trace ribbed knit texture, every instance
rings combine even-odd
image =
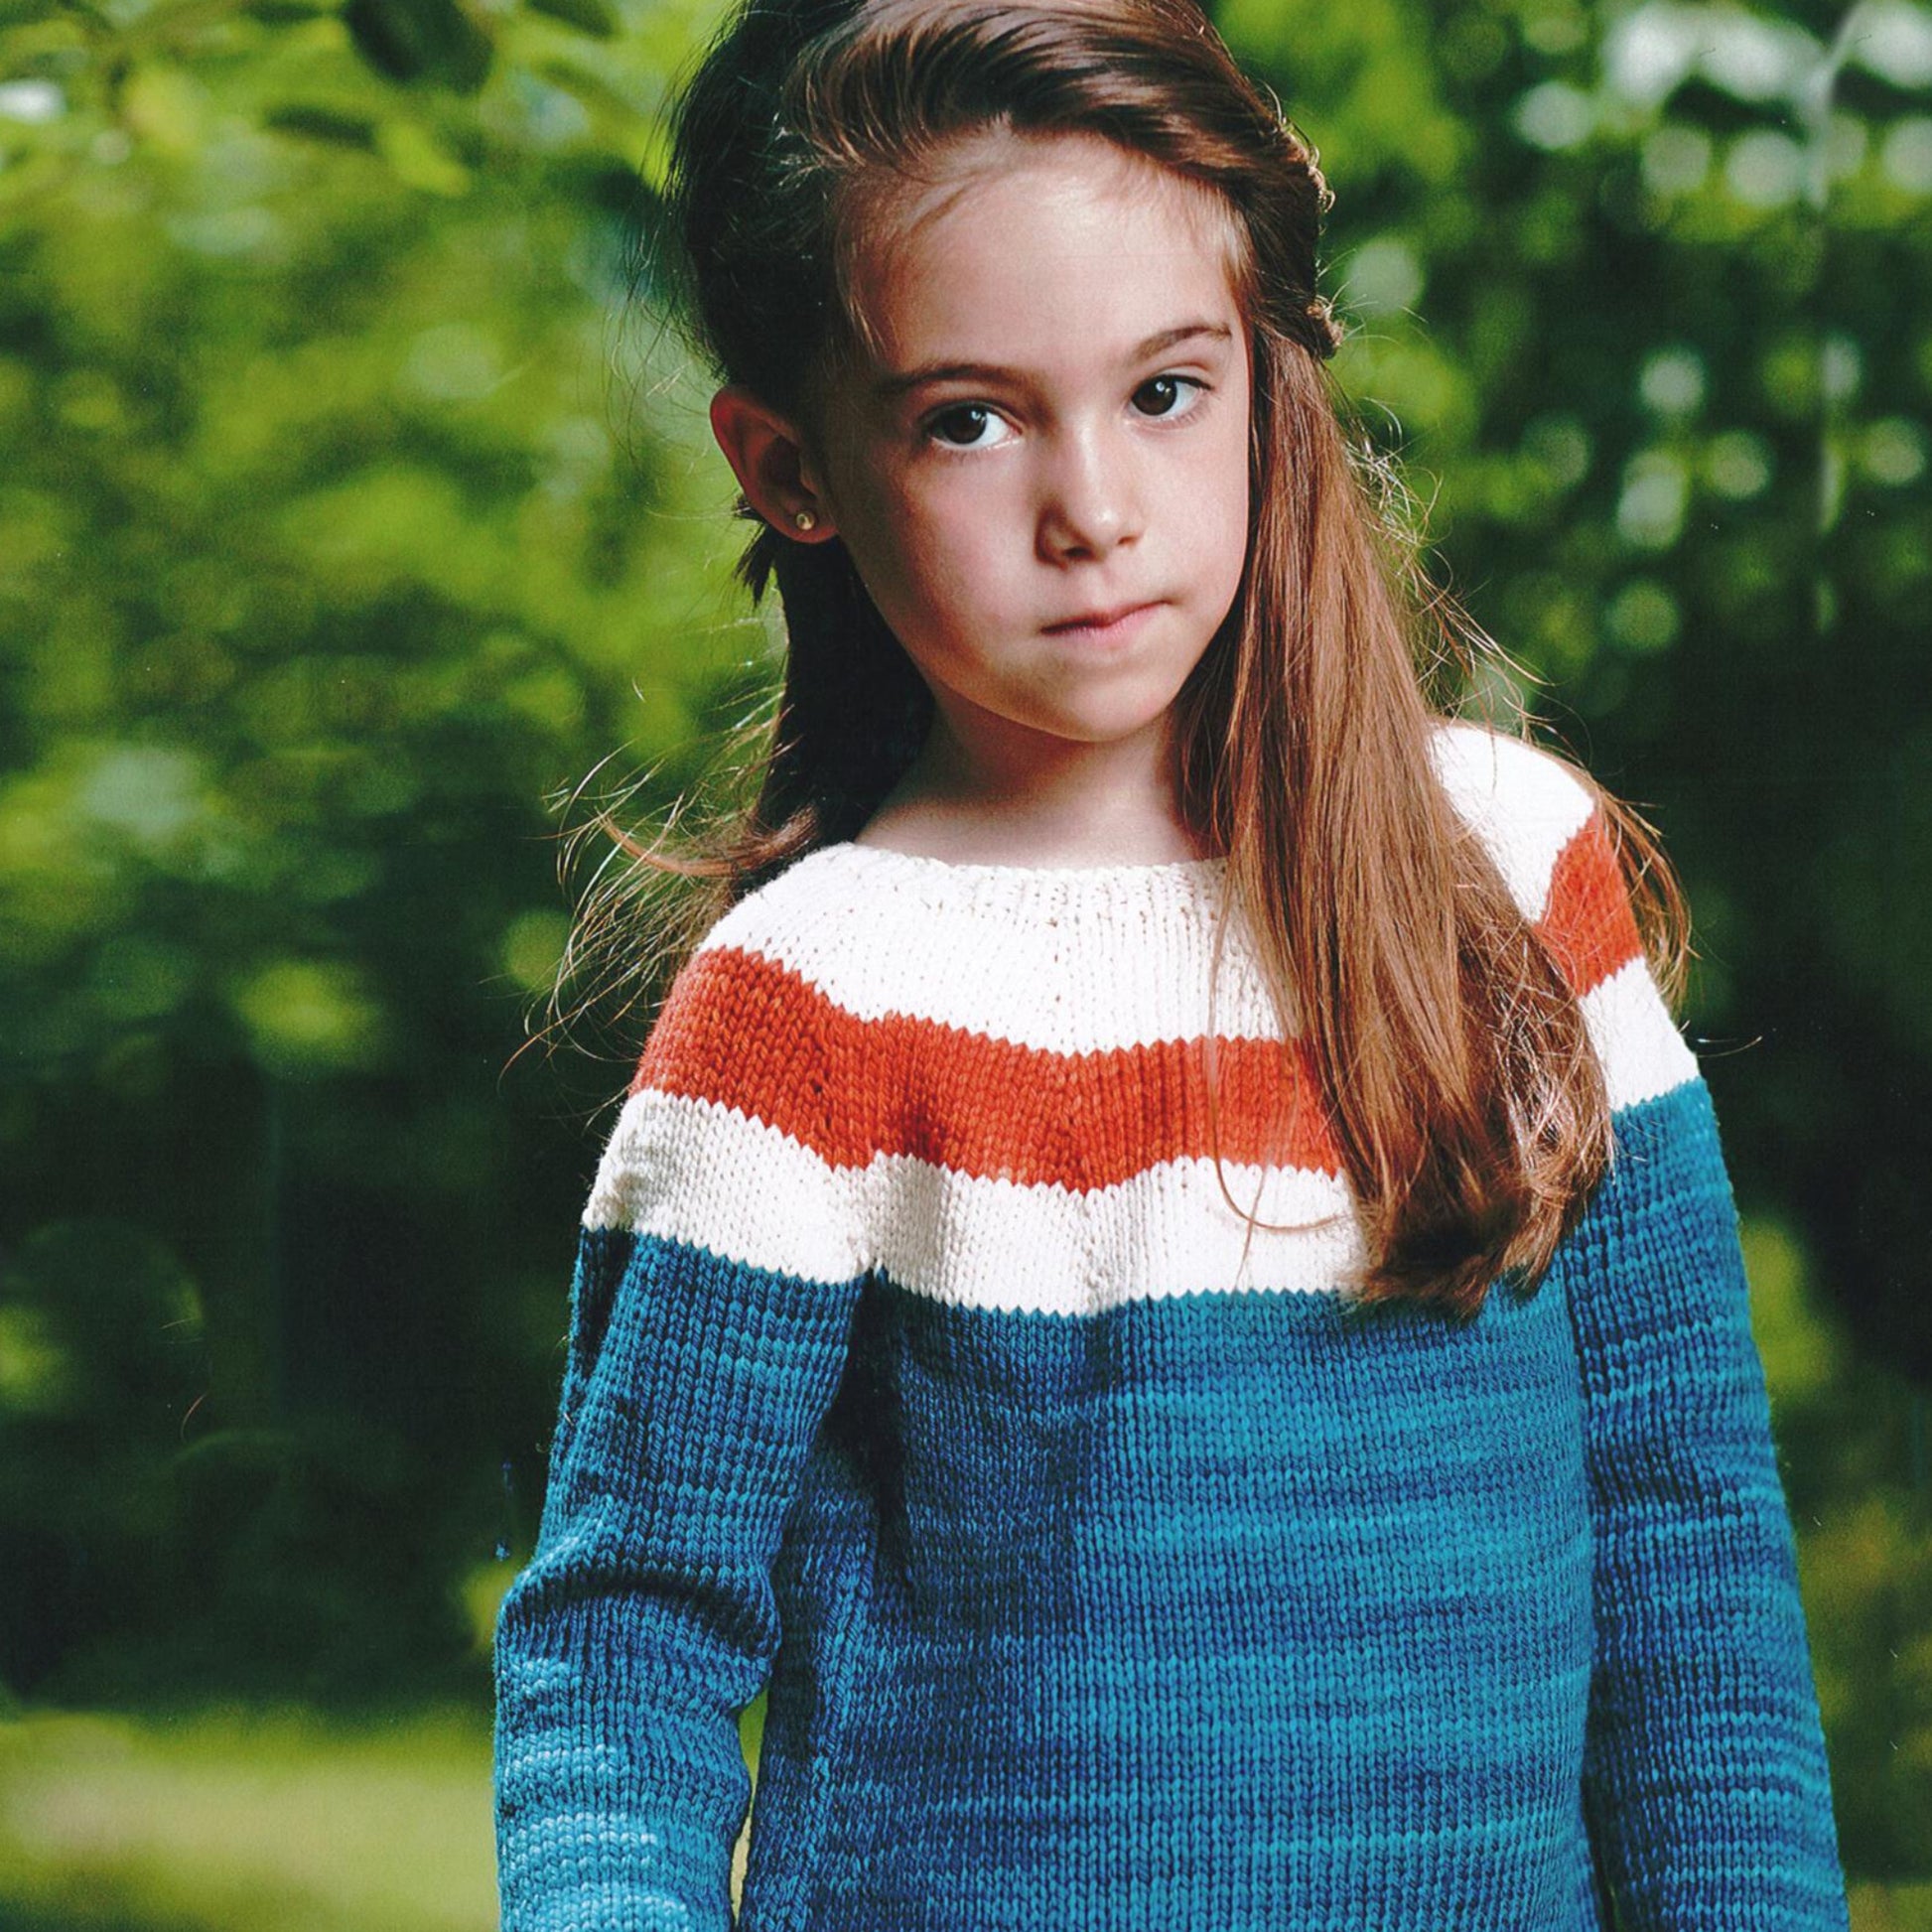
[[[1208,1009],[1218,860],[1072,870],[956,865],[847,843],[815,851],[730,910],[687,963],[665,1003],[589,1197],[540,1541],[497,1618],[496,1802],[503,1932],[724,1932],[732,1852],[751,1792],[736,1716],[769,1682],[740,1926],[753,1932],[1844,1932],[1848,1920],[1794,1553],[1710,1094],[1645,966],[1603,822],[1572,775],[1520,743],[1456,725],[1436,734],[1437,768],[1580,994],[1615,1109],[1615,1163],[1534,1297],[1499,1283],[1472,1324],[1345,1303],[1361,1232],[1313,1082],[1283,1077],[1279,1027],[1237,923]],[[1223,1173],[1238,1202],[1287,1227],[1248,1234],[1215,1175],[1202,1054],[1215,1035]]]

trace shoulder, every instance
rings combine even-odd
[[[1674,1089],[1697,1074],[1698,1066],[1652,974],[1599,788],[1580,767],[1541,747],[1480,726],[1456,722],[1438,725],[1431,744],[1435,770],[1458,813],[1481,840],[1513,897],[1579,1001],[1604,1072],[1613,1109]]]
[[[1480,838],[1524,915],[1536,924],[1549,914],[1565,870],[1587,869],[1600,877],[1605,859],[1616,871],[1596,785],[1579,767],[1536,745],[1477,724],[1444,720],[1432,730],[1431,757],[1436,775],[1463,821]]]
[[[846,923],[827,869],[810,853],[737,901],[705,931],[671,980],[634,1072],[630,1089],[690,1094],[744,1109],[759,1106],[761,1118],[795,1113],[815,1096],[829,1004],[813,968],[828,942]]]
[[[586,1225],[676,1238],[750,1264],[842,1281],[855,1267],[854,1160],[832,1117],[827,1054],[835,1017],[807,965],[821,912],[802,860],[740,900],[711,925],[679,968],[664,995],[603,1154],[584,1217]]]

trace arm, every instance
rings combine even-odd
[[[1585,1403],[1587,1471],[1594,1535],[1595,1645],[1585,1765],[1585,1805],[1599,1870],[1613,1893],[1624,1932],[1843,1932],[1849,1921],[1790,1520],[1777,1468],[1764,1372],[1752,1335],[1736,1212],[1709,1091],[1644,961],[1624,885],[1600,815],[1587,806],[1583,826],[1561,846],[1540,927],[1581,1000],[1610,1090],[1615,1149],[1611,1168],[1556,1265],[1576,1338]]]
[[[750,1794],[737,1718],[764,1683],[779,1635],[768,1574],[804,1459],[838,1381],[861,1274],[845,1171],[831,1163],[811,989],[755,953],[711,945],[695,954],[671,990],[603,1162],[580,1234],[567,1358],[536,1551],[503,1599],[496,1621],[495,1836],[504,1932],[722,1932],[730,1925],[729,1866]]]

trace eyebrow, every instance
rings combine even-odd
[[[946,379],[967,379],[985,381],[1013,380],[1020,372],[1001,365],[975,362],[929,362],[905,371],[887,375],[873,384],[874,394],[884,399],[895,399],[922,385]],[[1194,337],[1206,337],[1231,342],[1233,333],[1226,325],[1199,320],[1184,323],[1151,336],[1135,347],[1126,359],[1131,362],[1141,362]]]

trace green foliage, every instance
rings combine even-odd
[[[1922,1848],[1932,1841],[1932,1485],[1927,1482],[1925,1397],[1882,1366],[1857,1356],[1843,1320],[1822,1302],[1809,1259],[1787,1226],[1753,1216],[1743,1227],[1754,1331],[1764,1365],[1799,1543],[1800,1575],[1819,1696],[1830,1751],[1840,1832],[1854,1871],[1895,1881],[1923,1877]]]
[[[355,1700],[431,1668],[475,1689],[478,1663],[455,1592],[478,1554],[525,1533],[549,1403],[545,1361],[596,1105],[623,1084],[621,1058],[557,1082],[515,1049],[563,942],[547,799],[612,752],[652,759],[695,735],[710,692],[764,636],[729,620],[712,565],[727,481],[675,344],[623,304],[669,26],[581,8],[474,13],[411,3],[366,9],[140,9],[43,16],[9,33],[0,125],[0,1046],[16,1076],[0,1109],[14,1255],[0,1320],[10,1387],[8,1527],[47,1559],[0,1666],[15,1684],[75,1695],[144,1681],[274,1682]],[[196,1310],[200,1379],[111,1388],[77,1311],[133,1312],[99,1285],[174,1281]],[[119,1435],[121,1514],[91,1482],[92,1430],[132,1404],[145,1426]],[[64,1240],[77,1261],[48,1287],[40,1257]],[[104,1515],[69,1514],[76,1484]]]

